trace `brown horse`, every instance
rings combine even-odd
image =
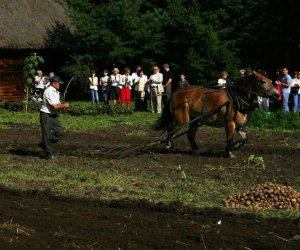
[[[157,129],[167,131],[168,135],[167,146],[173,148],[173,139],[178,131],[183,127],[188,126],[187,136],[193,152],[198,153],[199,149],[196,143],[195,138],[198,127],[202,125],[206,125],[216,127],[224,127],[226,132],[227,142],[224,154],[228,157],[234,157],[233,151],[243,145],[247,140],[246,132],[242,129],[247,120],[247,114],[254,99],[257,95],[261,96],[272,95],[278,96],[279,94],[272,84],[272,81],[263,74],[259,72],[254,71],[250,74],[237,80],[232,87],[221,89],[212,89],[197,87],[188,87],[181,89],[174,93],[164,109],[163,113],[159,120]],[[241,140],[234,142],[233,138],[235,130],[240,134]]]

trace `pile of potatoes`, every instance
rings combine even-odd
[[[259,184],[242,193],[232,196],[231,196],[224,200],[225,206],[235,208],[265,209],[284,209],[292,211],[293,210],[299,210],[300,206],[300,193],[295,190],[291,187],[272,183],[271,182],[266,184]]]

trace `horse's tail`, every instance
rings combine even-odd
[[[158,122],[154,125],[154,129],[158,131],[164,130],[168,129],[173,122],[173,119],[172,114],[170,110],[170,100],[168,100],[164,107],[161,117],[156,121]]]

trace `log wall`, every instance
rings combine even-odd
[[[0,58],[0,101],[18,101],[22,99],[24,95],[24,90],[23,67],[23,58]]]

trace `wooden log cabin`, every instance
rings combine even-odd
[[[0,3],[0,101],[4,102],[9,101],[18,101],[22,99],[25,94],[24,89],[23,68],[24,64],[24,60],[31,52],[35,52],[40,55],[45,59],[45,63],[40,68],[46,73],[53,71],[57,73],[67,57],[65,50],[59,40],[59,38],[65,37],[71,34],[74,30],[71,22],[65,13],[65,0],[1,0]]]

